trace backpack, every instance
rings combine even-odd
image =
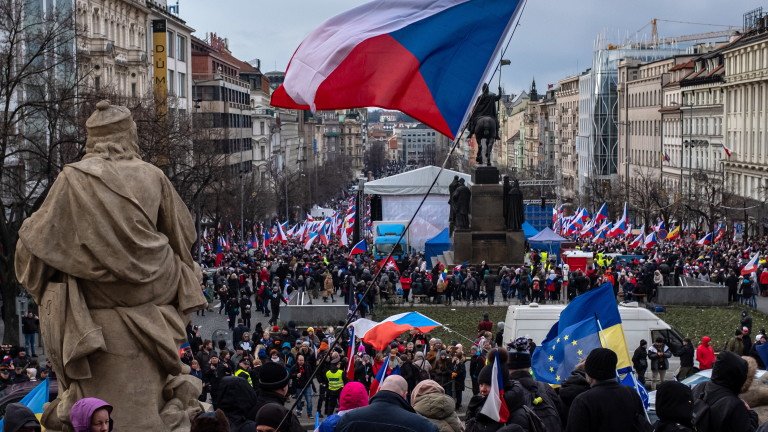
[[[542,419],[527,405],[523,405],[523,409],[528,420],[528,425],[527,430],[530,432],[548,432],[548,430]]]
[[[531,397],[527,402],[526,405],[539,421],[543,427],[540,431],[551,432],[562,432],[562,425],[559,413],[553,401],[551,400],[547,390],[548,385],[541,382],[536,382],[536,388],[526,389]],[[528,416],[532,425],[539,423],[532,416]],[[531,431],[537,430],[535,429],[528,429]]]
[[[710,405],[705,400],[707,394],[705,389],[699,397],[694,400],[692,423],[696,431],[707,432],[710,430]]]

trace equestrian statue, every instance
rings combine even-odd
[[[501,88],[499,88],[499,95],[490,92],[488,84],[483,84],[482,93],[478,98],[474,107],[468,124],[470,135],[474,135],[478,145],[476,160],[478,164],[483,164],[483,152],[482,154],[483,143],[485,143],[485,162],[487,166],[491,166],[491,151],[495,141],[499,139],[499,122],[497,112],[497,102],[500,100]]]

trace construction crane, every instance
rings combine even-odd
[[[644,26],[635,32],[636,36],[648,27],[651,26],[651,40],[650,44],[655,46],[683,42],[697,41],[730,37],[738,29],[737,26],[705,23],[681,21],[653,18]],[[725,30],[714,31],[708,32],[684,35],[672,37],[659,38],[658,31],[658,22],[674,23],[679,24],[695,25],[724,28]],[[625,41],[623,45],[627,45],[631,43],[631,37]]]

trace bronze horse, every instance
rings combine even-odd
[[[489,116],[481,116],[478,117],[473,131],[471,131],[475,136],[476,141],[478,145],[476,160],[478,164],[483,164],[483,156],[482,152],[483,146],[483,141],[485,144],[485,157],[487,166],[491,166],[491,152],[496,139],[497,134],[496,123],[495,119]]]

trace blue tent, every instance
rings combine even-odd
[[[425,242],[425,257],[428,270],[432,268],[432,257],[436,257],[451,249],[451,239],[449,233],[449,229],[445,228],[434,237]]]
[[[536,228],[527,221],[525,221],[522,226],[522,229],[524,233],[526,239],[529,239],[534,236],[538,234],[539,232]]]
[[[560,247],[561,243],[568,241],[557,234],[548,227],[545,227],[544,229],[534,236],[528,239],[528,243],[532,249],[536,249],[540,251],[546,251],[549,255],[549,257],[555,256],[559,262]]]

